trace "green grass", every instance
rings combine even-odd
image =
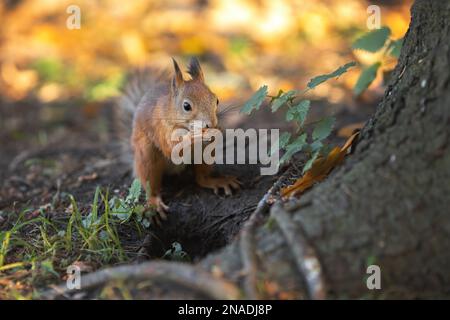
[[[133,245],[127,245],[130,236],[142,238],[145,228],[149,226],[153,212],[148,210],[140,203],[141,189],[139,182],[134,181],[126,198],[110,197],[109,191],[97,187],[91,205],[81,209],[73,196],[68,195],[65,200],[65,204],[60,208],[52,208],[50,217],[42,208],[37,211],[32,209],[23,210],[5,230],[0,231],[0,299],[28,299],[38,296],[38,290],[51,283],[58,283],[63,281],[67,267],[77,261],[88,265],[94,269],[108,265],[120,264],[131,260],[136,254],[136,239],[129,241]],[[31,212],[36,217],[30,218]]]

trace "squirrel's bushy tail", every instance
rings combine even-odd
[[[122,90],[122,94],[118,100],[114,115],[114,119],[116,130],[116,136],[121,146],[122,159],[128,163],[132,163],[132,154],[130,138],[133,126],[133,119],[135,111],[145,96],[145,103],[152,105],[156,104],[156,100],[163,94],[167,94],[168,82],[169,76],[167,72],[150,68],[141,68],[133,70],[129,75]]]

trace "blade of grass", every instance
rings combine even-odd
[[[20,267],[24,267],[30,264],[29,262],[15,262],[17,263],[13,263],[5,265],[1,267],[0,268],[0,272],[3,271],[11,269]]]
[[[7,251],[9,246],[11,233],[10,231],[6,231],[3,237],[2,245],[0,251],[0,267],[2,267],[4,263]]]

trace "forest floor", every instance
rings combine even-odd
[[[42,288],[61,283],[67,278],[67,267],[75,264],[84,272],[89,272],[108,266],[159,258],[172,260],[197,261],[209,253],[226,245],[237,235],[242,224],[252,212],[261,198],[279,176],[260,176],[257,165],[224,165],[218,171],[237,176],[243,184],[241,189],[230,197],[218,196],[209,190],[202,189],[195,185],[192,172],[165,178],[163,188],[163,197],[170,208],[168,221],[163,222],[163,228],[152,225],[146,214],[136,209],[139,204],[129,202],[130,186],[133,181],[131,167],[122,160],[120,147],[115,139],[110,102],[79,107],[77,101],[43,106],[34,100],[15,103],[0,101],[0,140],[0,230],[3,240],[0,244],[0,299],[38,298]],[[373,112],[376,104],[370,103],[349,109],[344,106],[332,106],[337,118],[336,129],[341,129],[349,125],[366,121]],[[238,124],[242,128],[252,127],[256,123],[260,127],[287,127],[281,118],[263,110]],[[324,114],[330,105],[319,101],[314,104],[316,116]],[[125,215],[114,214],[114,207],[118,203],[129,205]],[[345,139],[346,133],[336,130],[330,142],[339,143]],[[143,203],[145,195],[141,195],[139,203]]]

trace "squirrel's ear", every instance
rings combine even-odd
[[[182,85],[184,80],[183,79],[182,73],[178,65],[178,64],[174,58],[172,58],[175,72],[174,76],[172,80],[172,86],[174,90]]]
[[[202,81],[200,82],[204,82],[204,76],[199,62],[197,58],[196,57],[192,57],[190,60],[188,67],[188,73],[191,75],[192,79]]]

